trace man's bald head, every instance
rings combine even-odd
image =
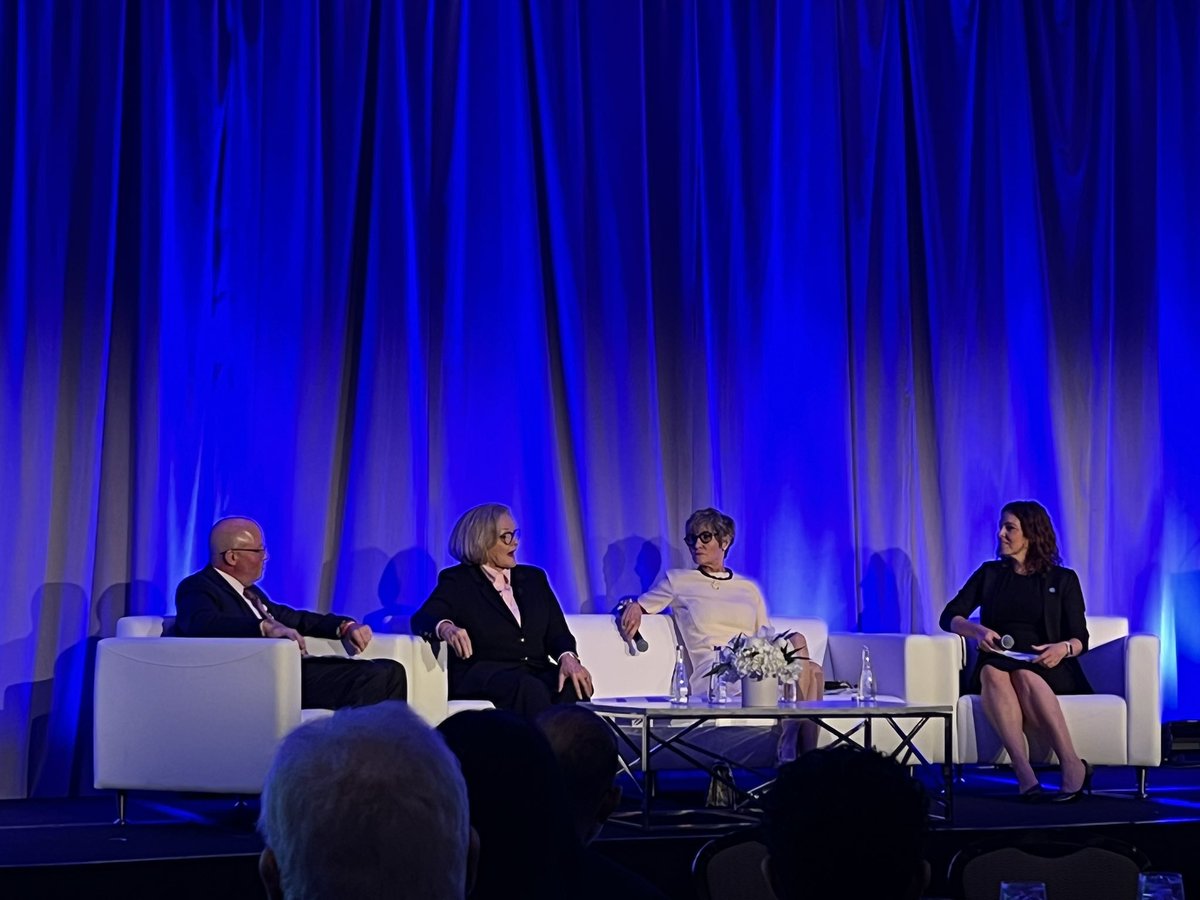
[[[219,557],[224,551],[246,547],[261,547],[262,530],[257,522],[252,519],[244,517],[225,517],[217,521],[210,530],[209,539],[210,557]]]
[[[219,520],[212,526],[209,536],[210,564],[216,568],[231,574],[244,584],[252,584],[260,578],[267,556],[262,529],[255,520],[244,517],[226,517]]]

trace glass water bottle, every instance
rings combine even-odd
[[[687,673],[683,658],[683,648],[677,644],[676,649],[676,659],[672,679],[672,686],[671,701],[675,703],[686,704],[689,698],[690,687]]]
[[[869,647],[864,646],[862,650],[862,663],[856,696],[859,702],[870,702],[876,700],[876,681],[871,662]]]
[[[723,673],[714,672],[709,676],[708,693],[709,703],[720,704],[726,703],[728,699],[727,690],[727,683],[723,677]],[[721,647],[714,646],[714,670],[719,663]]]

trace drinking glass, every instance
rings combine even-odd
[[[1139,874],[1139,900],[1184,900],[1184,888],[1181,874],[1170,872],[1147,872]]]
[[[780,677],[781,689],[781,700],[785,703],[794,703],[798,701],[798,684],[797,680]]]
[[[1020,881],[1000,882],[1000,900],[1047,900],[1046,888],[1044,882]]]

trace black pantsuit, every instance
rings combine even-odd
[[[519,624],[480,566],[463,564],[442,571],[433,593],[412,617],[411,631],[437,642],[435,630],[439,622],[447,619],[468,632],[474,653],[464,661],[451,650],[448,663],[449,691],[451,699],[487,699],[500,708],[511,709],[531,717],[554,703],[573,702],[578,699],[570,683],[559,693],[557,660],[565,652],[575,653],[576,643],[567,626],[565,617],[543,570],[530,566],[515,566],[511,571],[511,587],[522,619]]]

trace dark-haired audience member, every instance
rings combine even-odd
[[[411,618],[411,631],[431,641],[444,641],[448,646],[448,684],[450,699],[484,699],[503,709],[513,709],[531,718],[552,704],[573,702],[592,696],[592,677],[577,657],[575,640],[543,570],[515,562],[521,533],[508,506],[488,502],[465,511],[453,527],[448,550],[460,564],[441,571],[435,589]]]
[[[256,521],[243,517],[225,517],[213,524],[209,535],[210,565],[182,580],[176,591],[176,633],[183,637],[228,637],[291,640],[301,655],[301,705],[305,708],[333,709],[407,698],[407,678],[403,666],[395,660],[348,659],[340,656],[307,656],[305,637],[340,639],[351,654],[362,653],[372,640],[372,628],[343,615],[310,613],[274,602],[258,585],[269,557],[263,531]]]
[[[458,757],[469,795],[471,823],[480,837],[479,865],[472,900],[552,900],[579,896],[581,848],[568,814],[564,784],[556,759],[544,735],[527,719],[509,710],[463,711],[437,725],[451,751]],[[403,757],[397,757],[396,765],[403,765]]]
[[[413,898],[417,900],[462,900],[468,890],[476,847],[470,829],[467,790],[458,762],[439,735],[401,702],[386,702],[374,706],[344,710],[296,729],[282,742],[266,780],[258,826],[266,845],[260,858],[260,870],[268,897],[313,900],[363,900],[367,898]]]
[[[876,752],[842,746],[812,751],[780,768],[777,780],[765,798],[763,828],[768,854],[766,864],[768,876],[779,900],[798,900],[813,897],[869,897],[875,900],[916,900],[929,881],[929,866],[923,857],[929,805],[923,789],[899,763]]]
[[[545,710],[535,722],[546,736],[559,763],[565,785],[576,834],[583,845],[582,882],[584,896],[620,898],[624,900],[665,900],[665,895],[640,876],[621,866],[589,846],[619,802],[622,792],[613,780],[618,767],[618,746],[612,730],[599,716],[587,709],[574,706],[557,706]]]

